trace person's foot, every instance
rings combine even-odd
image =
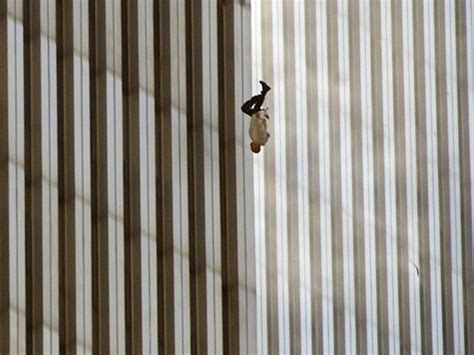
[[[271,87],[263,81],[259,81],[259,82],[262,86],[262,94],[266,94],[267,92],[271,90]]]

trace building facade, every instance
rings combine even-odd
[[[0,210],[1,214],[0,243],[0,354],[80,353],[113,354],[163,353],[256,353],[256,318],[252,156],[248,149],[239,103],[250,94],[251,64],[250,4],[239,1],[63,0],[4,0],[0,2],[1,138]]]
[[[399,353],[474,354],[473,180],[474,176],[474,3],[463,0],[0,0],[0,309],[0,354],[83,353],[106,354],[238,354],[395,354]],[[270,141],[257,156],[249,152],[248,119],[240,110],[241,103],[259,91],[260,78],[273,86],[267,97],[271,124]]]
[[[371,354],[421,353],[426,354],[472,354],[474,350],[473,197],[474,70],[473,2],[460,0],[313,0],[309,1],[257,0],[252,3],[253,45],[253,84],[261,76],[273,84],[269,105],[273,122],[272,138],[264,153],[254,160],[256,231],[258,353]]]

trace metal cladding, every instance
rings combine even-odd
[[[0,354],[92,353],[97,354],[372,354],[379,353],[474,354],[474,225],[474,2],[465,0],[7,0],[0,3]],[[258,155],[250,152],[247,117],[239,110],[243,102],[260,91],[259,79],[271,84],[265,103],[270,115],[270,139]]]

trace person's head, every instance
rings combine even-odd
[[[261,146],[256,143],[252,141],[250,144],[250,147],[253,153],[259,153],[261,149]]]

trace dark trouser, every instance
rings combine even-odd
[[[251,116],[257,112],[262,110],[261,105],[262,107],[265,98],[265,94],[260,94],[252,97],[242,105],[241,110],[248,115]]]

